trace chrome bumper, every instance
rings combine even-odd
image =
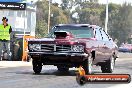
[[[29,55],[34,55],[32,56],[38,55],[36,56],[41,55],[52,55],[52,56],[56,55],[54,56],[59,55],[72,56],[78,56],[87,57],[89,55],[85,53],[63,53],[59,52],[61,53],[57,52],[48,53],[46,52],[28,52]]]

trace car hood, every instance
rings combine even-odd
[[[48,38],[34,39],[28,42],[33,42],[33,43],[37,42],[38,43],[51,44],[70,44],[81,43],[85,44],[84,43],[89,41],[90,40],[94,40],[94,38],[75,38],[75,37],[72,33],[64,31],[56,31],[54,32],[55,38]]]
[[[92,40],[96,40],[93,38],[76,38],[66,39],[62,39],[48,38],[42,38],[40,39],[35,39],[29,40],[29,43],[36,43],[49,44],[75,44],[80,43],[84,44],[89,41]]]

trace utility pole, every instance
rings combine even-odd
[[[107,0],[106,7],[106,13],[105,26],[105,31],[107,34],[108,28],[108,0]]]
[[[50,14],[51,10],[50,6],[51,0],[49,0],[49,8],[48,19],[48,32],[49,34],[50,24]]]

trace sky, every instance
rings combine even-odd
[[[121,4],[125,2],[130,3],[132,3],[132,0],[108,0],[110,2],[118,4]],[[107,0],[103,0],[99,0],[99,3],[101,3],[105,4]],[[51,0],[54,2],[61,3],[61,0]]]

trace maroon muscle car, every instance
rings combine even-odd
[[[30,55],[32,59],[33,69],[36,74],[40,73],[43,65],[52,65],[57,66],[58,70],[61,71],[68,71],[70,67],[76,67],[83,66],[83,67],[86,72],[86,74],[91,74],[92,72],[92,65],[102,66],[101,67],[101,69],[103,73],[112,73],[113,69],[114,69],[115,61],[117,57],[117,52],[118,50],[116,45],[113,41],[105,32],[101,27],[95,25],[83,24],[59,24],[61,25],[54,26],[46,38],[38,39],[33,39],[28,41],[29,45],[28,43],[29,55]]]

